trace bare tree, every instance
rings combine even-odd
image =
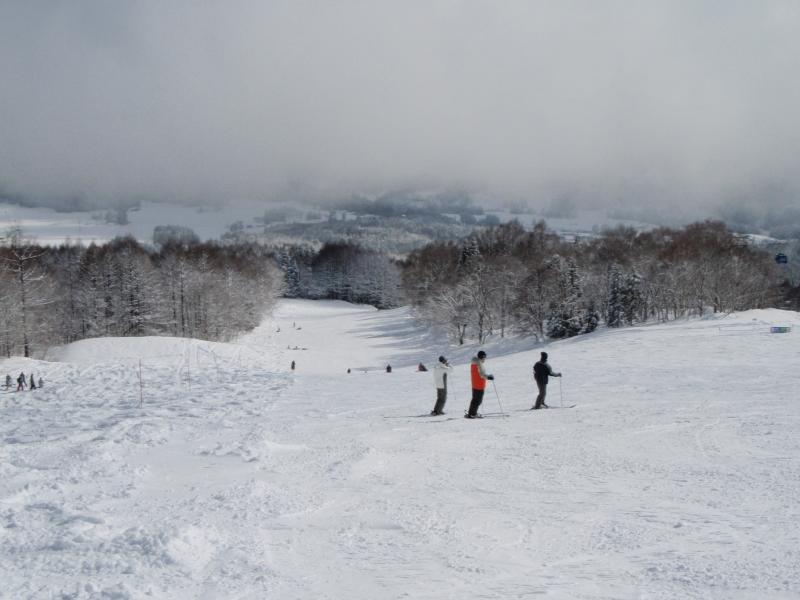
[[[30,335],[31,313],[35,309],[48,303],[48,299],[42,295],[44,278],[44,274],[39,265],[39,260],[45,252],[40,248],[27,242],[23,238],[21,230],[17,228],[11,231],[9,237],[10,243],[3,253],[2,258],[3,269],[11,275],[11,284],[16,293],[16,304],[18,311],[19,329],[22,339],[23,355],[28,358],[31,353]]]

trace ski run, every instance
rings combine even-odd
[[[384,311],[342,303],[283,300],[275,314],[253,332],[229,344],[170,338],[91,339],[49,351],[45,360],[3,359],[0,374],[42,376],[42,389],[0,393],[0,599],[408,599],[533,598],[564,599],[800,599],[800,347],[798,314],[773,309],[599,332],[543,346],[515,339],[488,344],[485,367],[496,379],[488,388],[480,412],[500,414],[495,388],[508,418],[463,419],[469,400],[469,361],[479,348],[454,348],[403,309]],[[547,404],[572,410],[530,410],[537,394],[530,370],[544,348],[562,378],[549,381]],[[453,368],[444,416],[423,418],[437,401],[432,372],[417,372],[420,361],[430,367],[444,354]],[[794,327],[789,334],[769,334],[773,325]]]

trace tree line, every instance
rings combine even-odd
[[[543,220],[527,230],[516,222],[476,230],[463,240],[432,242],[401,259],[349,242],[330,242],[317,249],[309,244],[266,245],[249,242],[201,243],[193,235],[163,232],[156,247],[144,246],[128,236],[101,245],[44,247],[24,241],[16,234],[0,247],[0,353],[29,355],[50,346],[98,336],[170,335],[223,341],[256,326],[281,294],[291,298],[336,299],[388,308],[410,303],[421,318],[447,329],[454,340],[485,342],[491,335],[563,338],[593,331],[601,324],[613,327],[651,321],[777,305],[799,296],[795,288],[777,285],[779,277],[770,255],[743,242],[721,222],[696,223],[680,229],[664,228],[642,231],[621,227],[584,239],[566,240],[547,228]]]
[[[117,238],[106,244],[43,246],[28,242],[17,232],[0,249],[0,354],[7,356],[18,354],[30,356],[51,346],[99,336],[169,335],[214,340],[226,340],[257,325],[283,290],[283,278],[267,248],[253,244],[229,246],[214,243],[190,243],[168,242],[158,248],[143,246],[131,237]]]
[[[566,240],[539,222],[529,230],[514,221],[503,225],[478,229],[460,241],[431,242],[400,260],[350,242],[327,243],[318,250],[306,245],[288,245],[275,250],[289,297],[337,299],[389,308],[409,302],[421,318],[447,329],[453,339],[463,344],[468,338],[483,343],[492,335],[522,335],[539,339],[568,337],[595,330],[601,324],[616,327],[656,320],[665,321],[708,312],[725,312],[778,305],[783,294],[778,285],[779,277],[769,253],[751,246],[718,221],[695,223],[680,229],[663,227],[644,232],[621,226],[591,237]]]
[[[400,305],[403,300],[401,281],[401,264],[386,253],[366,248],[352,242],[333,242],[324,244],[318,251],[309,245],[288,245],[274,250],[278,263],[285,276],[285,295],[290,298],[331,299],[363,304],[370,304],[379,308],[392,308]]]
[[[661,227],[647,232],[621,227],[591,238],[567,241],[548,229],[543,221],[526,231],[517,221],[480,231],[461,242],[433,243],[411,253],[404,264],[402,276],[404,294],[424,319],[446,327],[459,344],[470,338],[482,343],[491,335],[525,335],[540,339],[568,337],[592,331],[602,322],[611,328],[654,320],[668,320],[710,312],[724,312],[776,305],[778,277],[770,255],[745,243],[721,222],[694,223],[681,229]]]

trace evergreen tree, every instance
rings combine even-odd
[[[580,334],[583,328],[583,321],[580,311],[580,302],[582,297],[581,278],[575,261],[571,258],[565,260],[559,257],[552,261],[553,267],[557,272],[558,282],[558,297],[555,302],[551,303],[547,320],[546,329],[547,336],[553,338],[563,338],[570,337]]]
[[[557,306],[553,304],[550,308],[550,312],[547,318],[546,322],[545,331],[548,338],[558,339],[568,337],[568,316],[559,310]]]
[[[278,255],[278,265],[284,275],[285,289],[284,296],[288,298],[298,298],[301,294],[300,277],[300,273],[297,262],[288,249],[283,249]]]
[[[474,266],[478,261],[481,255],[477,237],[468,237],[462,245],[459,262],[459,268],[466,268],[468,269]]]
[[[594,302],[591,302],[586,308],[582,318],[581,329],[581,333],[590,333],[596,330],[600,321],[600,313],[596,310]]]
[[[546,327],[546,333],[548,337],[558,339],[576,336],[583,332],[584,322],[580,315],[563,308],[559,309],[556,305],[551,306],[551,312],[548,317]]]
[[[623,323],[624,310],[622,302],[622,276],[618,265],[613,264],[609,270],[608,296],[606,322],[609,327],[620,327]]]
[[[642,304],[641,279],[639,275],[634,272],[627,275],[624,279],[621,286],[619,295],[620,297],[621,313],[620,318],[625,324],[632,325],[636,321]]]

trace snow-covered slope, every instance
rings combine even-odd
[[[551,363],[565,375],[550,386],[550,406],[578,404],[576,408],[529,412],[534,393],[529,371],[540,349],[521,343],[490,346],[488,365],[509,418],[461,419],[468,392],[467,358],[475,349],[450,349],[403,310],[382,312],[346,304],[285,301],[263,326],[232,345],[163,338],[88,340],[49,353],[50,362],[10,359],[0,363],[0,374],[35,371],[46,379],[41,391],[0,394],[0,598],[324,599],[432,598],[800,598],[800,435],[798,314],[778,311],[756,311],[720,318],[601,332],[549,345]],[[424,418],[435,401],[431,374],[414,371],[417,362],[431,363],[443,352],[456,363],[446,417]],[[490,388],[482,411],[498,412],[498,400]],[[796,327],[791,334],[768,334],[770,324]]]

